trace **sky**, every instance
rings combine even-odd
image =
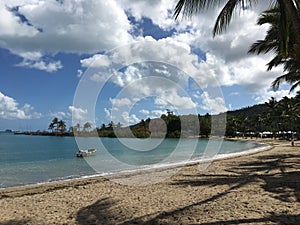
[[[289,85],[284,84],[275,93],[270,87],[271,82],[282,73],[282,67],[266,72],[266,65],[273,55],[249,55],[247,52],[251,44],[265,36],[268,26],[256,26],[258,14],[269,7],[269,1],[262,1],[252,8],[246,7],[237,14],[225,33],[212,38],[212,30],[216,17],[222,6],[207,11],[191,18],[181,18],[176,21],[171,17],[177,0],[112,0],[108,1],[90,0],[0,0],[0,130],[10,129],[15,130],[46,130],[54,117],[64,120],[68,126],[89,122],[98,127],[111,121],[120,122],[123,126],[136,123],[143,119],[159,117],[168,109],[179,115],[198,113],[202,115],[206,113],[214,114],[266,102],[272,97],[280,99],[284,96],[289,96]]]

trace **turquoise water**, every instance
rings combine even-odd
[[[24,185],[70,179],[86,176],[92,176],[98,174],[102,175],[150,168],[154,168],[200,160],[204,158],[228,155],[247,150],[262,147],[264,145],[250,141],[234,141],[187,139],[127,139],[105,138],[83,138],[65,137],[33,136],[5,134],[0,134],[0,188]],[[81,150],[83,148],[96,148],[97,152],[92,156],[84,158],[77,158],[75,155],[79,145]]]

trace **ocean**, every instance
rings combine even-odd
[[[266,145],[252,141],[231,141],[219,139],[144,139],[117,138],[71,137],[36,136],[5,134],[0,134],[0,188],[26,185],[72,179],[91,176],[116,174],[124,172],[171,166],[215,158],[229,157],[235,154],[242,154],[263,149]],[[80,149],[88,149],[91,148],[96,148],[97,152],[88,157],[82,158],[76,157],[76,152]]]

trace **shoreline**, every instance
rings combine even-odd
[[[236,152],[225,154],[217,154],[212,158],[205,159],[201,158],[191,160],[184,162],[180,162],[164,164],[157,165],[156,167],[148,166],[143,167],[138,169],[121,171],[104,173],[98,173],[90,175],[84,175],[77,177],[60,178],[49,181],[29,184],[4,187],[0,188],[0,199],[1,197],[1,191],[8,189],[19,189],[35,188],[39,186],[48,185],[58,185],[65,182],[74,182],[83,180],[96,179],[106,179],[117,180],[121,181],[123,177],[126,179],[130,177],[132,178],[141,176],[145,174],[158,173],[167,171],[172,170],[178,170],[186,166],[199,165],[205,165],[203,169],[209,165],[206,165],[215,161],[233,158],[254,154],[262,151],[266,151],[272,147],[272,146],[263,141],[258,141],[250,139],[227,138],[223,138],[223,140],[236,141],[252,141],[265,146],[256,146],[255,148],[244,150],[240,152]],[[142,185],[148,185],[147,181],[145,184],[139,184]],[[139,181],[135,181],[135,183]]]
[[[119,182],[114,182],[106,178],[93,178],[60,182],[56,184],[38,185],[34,187],[18,187],[0,190],[0,224],[75,224],[79,225],[92,224],[191,224],[211,225],[232,224],[297,224],[300,220],[300,145],[296,142],[296,147],[291,147],[290,142],[269,140],[266,142],[273,147],[266,150],[246,155],[214,161],[204,170],[199,170],[198,164],[184,166],[173,175],[159,183],[152,183],[146,186],[124,185]],[[149,175],[145,174],[144,178],[149,179]]]

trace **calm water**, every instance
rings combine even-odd
[[[223,156],[264,146],[255,142],[247,141],[233,141],[186,139],[182,140],[176,139],[141,139],[137,140],[133,139],[85,138],[62,137],[32,136],[5,134],[0,134],[0,188],[61,180],[70,179],[85,176],[91,176],[97,174],[103,175],[125,171],[132,171],[142,169],[159,167],[193,161],[205,158],[213,157],[217,154]],[[84,158],[80,158],[74,157],[79,145],[80,149],[92,148],[96,148],[97,152],[92,156]]]

